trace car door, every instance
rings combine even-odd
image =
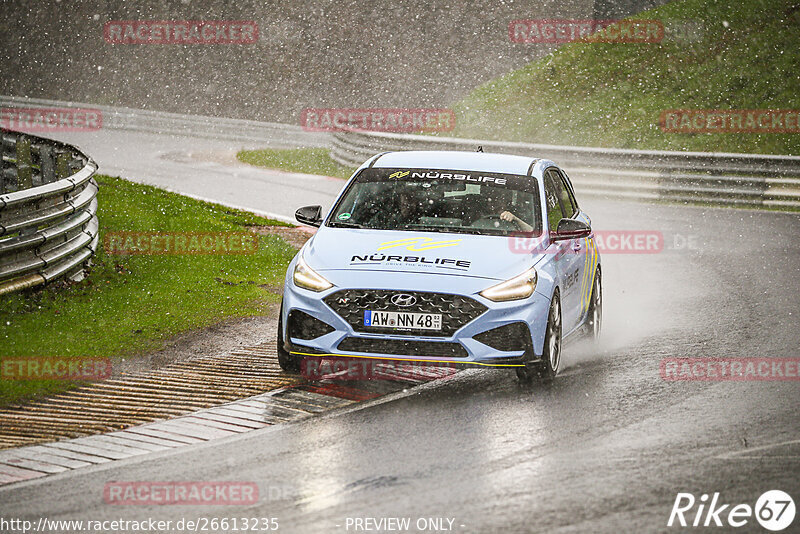
[[[582,316],[581,303],[581,285],[586,255],[586,248],[585,239],[575,239],[560,240],[555,243],[556,264],[561,272],[562,278],[560,282],[563,326],[564,335],[568,333],[577,326]],[[550,231],[554,233],[561,218],[572,218],[577,215],[577,210],[566,184],[558,169],[552,167],[545,172],[545,189],[548,207],[548,224]]]
[[[576,256],[580,256],[580,282],[579,295],[578,324],[582,321],[587,311],[589,306],[594,279],[595,270],[597,266],[598,258],[593,234],[585,238],[581,238],[577,244],[573,245],[573,248],[577,247]],[[591,219],[579,206],[576,201],[573,188],[569,178],[563,170],[559,169],[558,170],[565,188],[565,191],[575,209],[572,218],[580,220],[591,226]]]

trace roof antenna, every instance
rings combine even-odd
[[[482,145],[479,145],[476,152],[482,152],[480,153],[484,152],[483,147]]]

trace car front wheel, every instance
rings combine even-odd
[[[530,383],[536,378],[543,383],[549,383],[553,381],[560,367],[562,340],[562,325],[559,292],[555,291],[550,305],[541,361],[527,364],[523,367],[516,368],[517,375],[521,383]]]

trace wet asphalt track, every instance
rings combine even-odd
[[[800,218],[796,215],[634,203],[579,197],[598,230],[658,230],[664,234],[666,250],[657,254],[607,254],[603,257],[605,310],[604,336],[600,349],[573,345],[563,355],[572,362],[552,386],[519,387],[512,372],[471,370],[359,409],[138,459],[125,460],[0,489],[0,517],[80,519],[230,517],[279,517],[282,532],[345,532],[346,517],[412,517],[449,517],[456,532],[575,532],[672,531],[665,526],[677,492],[720,493],[721,502],[754,504],[760,493],[772,489],[787,491],[800,505],[800,382],[664,382],[659,375],[659,361],[664,357],[796,356],[800,345],[798,278],[800,271]],[[262,496],[258,504],[244,507],[112,506],[103,503],[103,485],[111,480],[238,480],[258,482]],[[335,192],[331,181],[310,181],[303,187],[321,184],[313,200],[305,199],[289,174],[246,171],[245,180],[277,184],[264,198],[241,191],[242,181],[221,167],[173,162],[158,180],[215,183],[220,188],[201,193],[205,197],[246,198],[258,209],[290,215],[295,207]],[[103,140],[80,143],[110,173]],[[764,532],[753,519],[738,532]],[[669,250],[691,237],[695,248]],[[142,150],[144,165],[159,165]],[[787,532],[800,530],[800,518]]]

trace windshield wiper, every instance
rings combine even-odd
[[[478,231],[479,229],[464,227],[456,227],[432,225],[414,224],[416,225],[408,225],[407,230],[422,230],[440,233],[457,233],[477,235],[498,235],[496,234],[485,234]]]
[[[360,224],[352,222],[346,221],[332,221],[328,223],[329,228],[330,227],[355,228],[364,228],[364,226]]]

